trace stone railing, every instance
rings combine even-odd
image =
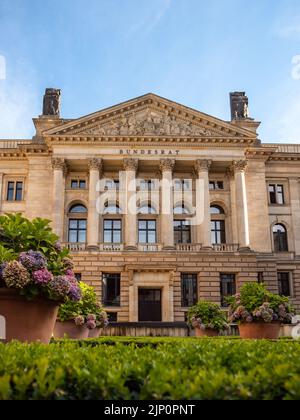
[[[99,244],[99,248],[101,252],[122,252],[124,249],[124,245],[122,244],[113,244],[115,243],[110,244],[106,243],[105,244],[101,243],[103,244]]]
[[[272,148],[276,147],[277,148],[277,152],[280,153],[299,154],[300,152],[300,145],[298,144],[263,144],[264,147],[268,147]]]
[[[1,140],[0,143],[0,149],[17,149],[19,145],[21,145],[32,144],[32,140]]]
[[[202,244],[177,244],[176,247],[176,251],[185,252],[197,252],[201,251],[202,247]]]
[[[213,251],[218,252],[237,252],[239,249],[239,245],[237,244],[217,244],[213,245]]]
[[[67,248],[72,252],[76,252],[85,251],[86,249],[86,243],[63,243],[62,245]]]
[[[138,251],[145,252],[157,252],[162,251],[163,246],[160,244],[139,244],[138,247]]]

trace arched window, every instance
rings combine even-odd
[[[106,203],[104,209],[104,214],[120,214],[121,212],[121,210],[118,204],[114,204]]]
[[[147,205],[143,205],[139,208],[138,213],[138,214],[145,215],[154,215],[156,214],[156,210],[149,204],[145,204]]]
[[[276,224],[273,228],[274,249],[275,252],[288,252],[288,244],[287,231],[284,225],[280,224]]]
[[[223,208],[217,205],[212,205],[210,209],[211,215],[223,215],[225,214]]]
[[[87,213],[87,209],[84,205],[80,204],[75,204],[77,205],[74,205],[70,208],[69,213],[73,214],[76,213]]]
[[[182,204],[178,205],[174,208],[174,215],[189,215],[191,214],[189,210],[185,205],[183,202]]]
[[[217,205],[213,205],[210,210],[211,214],[211,241],[213,245],[218,245],[227,243],[226,242],[225,219],[225,213],[222,207],[221,207]]]
[[[87,209],[84,205],[80,204],[75,204],[70,208],[69,213],[68,240],[68,242],[73,243],[86,243],[87,239],[87,221],[86,217],[87,213]]]

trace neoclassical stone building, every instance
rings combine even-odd
[[[300,310],[300,145],[277,144],[262,144],[257,133],[259,123],[248,116],[248,99],[242,91],[231,94],[231,121],[227,122],[155,95],[149,94],[75,120],[62,119],[59,112],[60,90],[47,89],[44,99],[43,115],[33,119],[37,134],[30,140],[3,140],[0,144],[0,213],[19,212],[30,218],[42,217],[51,219],[55,231],[73,253],[78,277],[95,287],[112,320],[120,322],[184,322],[188,308],[201,298],[225,305],[225,296],[234,293],[245,281],[263,282],[274,292],[289,296]]]

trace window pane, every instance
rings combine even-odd
[[[120,306],[120,274],[103,274],[103,304],[106,306]]]
[[[86,229],[87,225],[87,221],[85,220],[79,220],[79,228],[82,229]]]
[[[148,243],[153,244],[157,243],[156,242],[156,232],[150,231],[148,233]]]
[[[156,230],[156,221],[148,221],[148,229],[152,229]]]
[[[221,303],[223,307],[227,307],[228,305],[225,298],[236,294],[236,286],[235,275],[233,274],[221,274]]]
[[[224,188],[224,184],[223,181],[218,181],[217,184],[217,188],[221,190],[225,189]]]
[[[86,213],[87,211],[86,207],[82,205],[76,205],[72,207],[71,206],[70,213]]]
[[[77,229],[78,223],[78,221],[76,220],[71,220],[70,219],[69,224],[70,229]]]
[[[83,243],[87,242],[86,241],[86,231],[84,231],[80,230],[78,234],[78,242]]]
[[[119,231],[114,231],[113,236],[113,243],[118,244],[120,244],[122,242],[121,239],[121,232]]]
[[[147,225],[146,221],[139,221],[139,228],[140,230],[144,229],[144,231],[147,227]]]
[[[77,237],[77,231],[71,230],[69,232],[69,242],[72,243],[76,243],[78,242]]]
[[[278,280],[279,294],[282,296],[290,297],[291,296],[290,277],[290,273],[278,273]]]
[[[115,220],[113,223],[114,229],[120,229],[121,231],[121,221],[119,220]]]
[[[76,180],[72,180],[71,183],[71,188],[73,189],[77,189],[78,187],[78,181]]]
[[[181,279],[181,285],[182,303],[182,307],[190,307],[196,304],[198,299],[197,282],[197,275],[195,274],[182,274]]]
[[[14,193],[15,183],[13,182],[8,182],[7,197],[7,201],[14,201]]]
[[[110,231],[104,231],[104,242],[107,243],[111,243],[112,241],[112,232]]]
[[[147,243],[147,238],[146,231],[139,231],[139,243]]]
[[[284,194],[283,185],[277,185],[277,200],[278,204],[284,204]]]
[[[86,187],[86,181],[84,180],[80,180],[79,184],[79,188],[81,189],[85,189]]]
[[[112,229],[113,221],[111,220],[104,220],[104,229],[107,229],[111,230]]]
[[[16,201],[22,201],[23,195],[23,183],[21,182],[17,182],[16,185],[16,198],[15,196]]]

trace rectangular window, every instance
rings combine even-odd
[[[122,221],[120,220],[104,220],[104,243],[109,244],[121,244],[122,242]]]
[[[211,240],[213,245],[220,244],[224,244],[226,243],[225,226],[225,221],[223,220],[215,220],[211,221]]]
[[[280,184],[270,184],[269,187],[269,196],[270,204],[275,204],[282,205],[285,203],[284,194],[284,186]]]
[[[156,244],[157,241],[156,236],[156,221],[154,220],[139,220],[138,225],[139,229],[139,243],[144,244]]]
[[[7,185],[7,201],[22,201],[23,199],[23,182],[17,181],[18,182],[9,181]]]
[[[189,307],[193,306],[197,303],[198,299],[198,285],[197,274],[182,274],[181,277],[181,289],[182,303],[182,307]]]
[[[107,180],[105,185],[105,189],[111,191],[119,191],[120,187],[120,181],[118,180]]]
[[[141,180],[139,184],[141,192],[142,191],[153,191],[155,188],[155,182],[152,180]]]
[[[71,188],[74,189],[86,189],[86,181],[84,180],[72,180],[71,183]]]
[[[103,305],[107,307],[119,307],[120,305],[120,297],[121,279],[121,275],[119,274],[103,274],[102,282],[103,284]]]
[[[70,219],[69,222],[69,242],[72,243],[86,243],[87,235],[87,221],[84,219]]]
[[[220,278],[221,282],[221,303],[222,307],[227,307],[228,305],[226,301],[226,297],[232,296],[236,294],[236,279],[234,274],[221,274]]]
[[[209,184],[209,189],[212,190],[224,190],[224,182],[222,181],[210,181]]]
[[[281,296],[290,297],[291,297],[291,274],[288,272],[279,272],[278,275],[278,283],[279,293]]]
[[[175,180],[174,185],[174,186],[175,191],[190,191],[191,189],[191,185],[189,180]]]
[[[190,244],[191,242],[191,226],[189,221],[181,220],[177,220],[175,221],[174,222],[174,238],[175,244]]]
[[[258,272],[257,278],[258,282],[258,283],[263,284],[264,284],[264,273],[262,272]]]
[[[78,282],[81,282],[82,280],[82,274],[80,273],[75,273],[75,277]]]
[[[118,313],[116,312],[107,312],[109,322],[111,323],[112,322],[118,322]]]

